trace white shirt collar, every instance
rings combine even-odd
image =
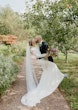
[[[41,41],[40,43],[41,45],[43,41]]]

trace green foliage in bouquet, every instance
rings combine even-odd
[[[6,89],[10,86],[15,79],[17,75],[18,71],[18,67],[16,63],[11,59],[13,58],[2,56],[4,55],[0,55],[0,95],[2,95]]]

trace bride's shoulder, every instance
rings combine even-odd
[[[36,48],[35,47],[31,47],[31,51],[35,50]]]

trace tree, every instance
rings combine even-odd
[[[68,62],[67,56],[70,49],[74,49],[74,47],[77,43],[74,41],[76,37],[78,40],[77,35],[78,37],[78,7],[77,0],[73,1],[69,0],[62,0],[58,2],[53,2],[46,0],[45,2],[39,1],[34,4],[36,5],[33,5],[32,10],[31,12],[30,12],[34,19],[33,20],[31,15],[31,19],[32,23],[31,21],[32,28],[34,26],[36,30],[36,34],[40,34],[39,33],[43,36],[45,40],[49,42],[50,46],[53,42],[57,42],[54,44],[57,44],[60,50],[65,54],[66,58],[66,62]]]
[[[0,21],[0,33],[1,35],[5,34],[6,35],[10,33],[10,28],[5,24]]]
[[[65,55],[66,57],[66,62],[68,62],[67,55],[68,55],[68,51],[71,49],[74,49],[74,47],[77,43],[75,39],[77,38],[78,41],[78,31],[77,22],[78,16],[76,12],[78,8],[77,7],[76,2],[72,1],[72,2],[69,0],[66,2],[66,0],[64,1],[60,1],[58,5],[59,5],[59,9],[62,9],[62,11],[60,11],[60,13],[59,17],[61,20],[61,26],[60,24],[61,30],[60,29],[59,33],[56,40],[57,40],[57,41],[60,45],[59,44],[60,48]],[[65,6],[63,6],[64,3]]]
[[[29,34],[28,30],[25,30],[24,27],[23,17],[17,13],[13,11],[10,7],[3,7],[5,8],[0,8],[1,12],[0,10],[0,25],[1,29],[0,27],[1,32],[0,30],[1,33],[0,34],[11,34],[17,36],[18,36],[19,39],[26,39],[29,35]]]

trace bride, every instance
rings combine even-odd
[[[46,97],[55,91],[55,90],[59,85],[63,79],[64,78],[64,74],[62,74],[55,63],[49,61],[44,59],[45,58],[47,57],[47,54],[41,54],[38,47],[37,46],[35,42],[35,39],[33,39],[29,41],[29,44],[27,44],[26,57],[26,79],[27,89],[27,93],[22,97],[21,102],[21,103],[30,107],[36,106],[37,103],[40,103],[41,99],[45,98]],[[35,64],[36,62],[40,64],[38,65],[41,65],[42,71],[43,69],[42,73],[39,83],[38,82],[35,72],[33,65],[33,61]]]

